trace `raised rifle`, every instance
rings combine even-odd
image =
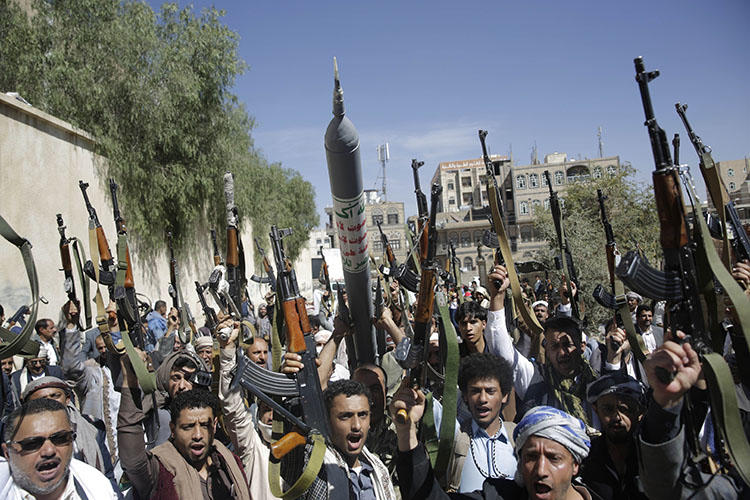
[[[216,230],[212,227],[210,230],[213,252],[213,259],[215,267],[223,264],[221,256],[218,247]]]
[[[191,336],[197,336],[197,328],[188,304],[183,300],[178,281],[179,273],[173,247],[172,236],[172,232],[167,232],[168,249],[170,256],[169,268],[170,280],[168,288],[168,292],[172,299],[172,305],[178,312],[180,316],[180,328],[182,335],[181,341],[187,343],[191,341]],[[186,332],[189,327],[190,332]]]
[[[86,191],[89,186],[89,184],[79,180],[79,184],[89,216],[89,231],[95,230],[98,252],[101,265],[88,260],[84,266],[84,271],[91,280],[97,281],[96,273],[94,267],[95,265],[100,267],[98,282],[108,287],[112,287],[115,281],[114,262],[107,240],[106,236],[100,223],[95,209],[90,202]]]
[[[443,188],[439,183],[432,184],[430,213],[425,232],[429,235],[426,247],[426,254],[421,263],[422,274],[420,278],[420,285],[413,328],[414,334],[413,339],[404,338],[396,348],[395,357],[401,366],[409,371],[410,386],[424,387],[426,374],[424,367],[426,360],[425,354],[428,347],[435,299],[435,288],[439,267],[435,258],[437,243],[436,220],[439,198]],[[402,423],[408,422],[408,413],[402,408],[395,417]]]
[[[398,281],[400,285],[413,293],[417,292],[419,288],[419,275],[407,267],[406,263],[398,264],[391,245],[387,237],[383,232],[380,221],[376,220],[388,266],[381,265],[380,270],[382,274]]]
[[[57,214],[56,217],[60,237],[59,248],[61,257],[62,269],[65,277],[64,288],[69,300],[77,304],[78,304],[73,276],[73,272],[68,239],[65,235],[66,226],[64,224],[63,219],[61,214]]]
[[[559,250],[560,254],[555,256],[555,262],[557,270],[562,270],[571,304],[573,316],[577,319],[582,319],[578,301],[578,294],[573,295],[571,283],[574,283],[578,290],[579,284],[576,271],[564,229],[562,213],[559,200],[557,193],[553,189],[549,171],[545,169],[544,173],[550,193],[550,207],[555,227]]]
[[[234,178],[232,172],[227,172],[224,176],[224,188],[226,207],[227,233],[226,276],[229,287],[228,295],[234,303],[235,309],[241,305],[241,291],[244,285],[241,282],[241,277],[239,247],[239,231],[237,211],[234,200]]]
[[[265,252],[261,246],[258,239],[256,237],[254,240],[257,250],[261,256],[261,262],[266,275],[265,277],[259,277],[253,274],[251,278],[252,281],[263,284],[269,284],[272,291],[276,292],[276,281],[274,271]]]
[[[750,259],[750,240],[742,224],[738,213],[734,204],[730,199],[711,154],[712,150],[710,146],[705,145],[700,137],[694,132],[686,116],[687,104],[681,104],[677,102],[675,107],[688,133],[689,138],[699,158],[700,169],[705,181],[709,195],[719,214],[723,234],[722,239],[727,238],[726,226],[731,227],[733,237],[731,243],[735,259],[739,261]],[[723,211],[718,207],[724,207]]]
[[[168,231],[167,235],[168,249],[170,257],[169,268],[170,282],[168,288],[168,292],[172,299],[172,306],[179,311],[180,307],[179,297],[177,285],[177,262],[174,255],[172,240],[172,233]]]
[[[427,250],[429,237],[428,230],[430,215],[428,209],[426,195],[422,193],[418,170],[425,163],[412,158],[411,165],[413,176],[418,212],[417,234],[419,239],[420,261],[425,260],[427,256]]]
[[[205,298],[204,293],[209,284],[202,285],[197,281],[195,280],[196,290],[205,318],[205,325],[211,332],[215,331],[218,324],[218,319],[215,310],[209,306]]]

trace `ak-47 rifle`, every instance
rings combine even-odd
[[[442,191],[440,184],[434,183],[431,190],[431,202],[429,218],[426,222],[425,232],[429,235],[421,265],[422,272],[413,329],[414,333],[413,339],[404,338],[397,346],[395,356],[400,365],[409,371],[408,375],[411,386],[424,387],[426,373],[424,369],[425,360],[425,354],[431,329],[435,298],[435,289],[439,268],[438,264],[435,258],[437,243],[436,220],[439,198]],[[395,417],[402,423],[407,422],[409,417],[405,410],[401,408]]]
[[[560,254],[555,256],[555,263],[558,270],[562,270],[566,284],[571,305],[573,316],[577,319],[582,319],[578,301],[578,293],[573,295],[571,283],[575,284],[576,288],[579,289],[579,284],[576,271],[565,233],[562,217],[562,213],[559,200],[557,193],[553,189],[549,171],[545,169],[544,173],[550,193],[550,206],[557,236],[558,246]]]
[[[733,237],[731,241],[735,259],[739,261],[750,259],[750,240],[742,224],[734,203],[730,200],[726,189],[719,174],[711,153],[711,147],[704,144],[701,138],[694,132],[686,116],[687,104],[681,104],[677,102],[675,107],[687,131],[691,142],[699,158],[700,169],[714,205],[719,213],[722,225],[722,240],[726,235],[726,224],[731,227]],[[718,208],[724,206],[724,211]]]
[[[597,197],[600,209],[601,220],[604,228],[606,241],[605,248],[610,285],[610,292],[606,291],[602,285],[597,285],[594,290],[593,296],[598,303],[606,308],[616,310],[617,306],[615,298],[615,282],[616,278],[615,271],[620,255],[617,249],[612,227],[608,219],[606,210],[605,201],[608,198],[603,193],[601,189],[597,189]]]
[[[660,75],[658,71],[646,71],[642,57],[634,60],[636,73],[655,165],[653,173],[654,191],[660,225],[660,240],[663,251],[664,275],[676,277],[679,293],[667,298],[665,326],[673,332],[682,331],[700,357],[711,398],[712,412],[716,412],[716,435],[721,437],[734,466],[746,482],[750,477],[750,449],[740,421],[732,377],[722,356],[710,349],[723,348],[723,338],[712,338],[710,331],[717,331],[717,325],[707,323],[706,318],[719,322],[708,307],[706,316],[702,304],[715,299],[713,280],[718,279],[736,307],[741,321],[748,320],[747,299],[719,260],[704,221],[698,211],[695,216],[694,234],[691,235],[685,212],[678,166],[673,164],[665,132],[656,121],[647,83]],[[706,456],[698,442],[696,429],[692,425],[690,398],[686,393],[684,405],[687,439],[695,462],[702,461]],[[636,259],[632,259],[630,251],[617,268],[617,276],[629,275]],[[656,375],[662,383],[669,383],[675,375],[657,367]],[[644,354],[637,347],[634,352],[640,360]],[[688,182],[688,187],[694,197],[694,188]],[[645,290],[634,289],[640,293]]]
[[[169,268],[170,282],[168,288],[168,292],[172,299],[172,307],[179,311],[180,309],[180,304],[177,283],[177,262],[174,255],[174,251],[172,241],[172,233],[168,231],[167,236],[168,250],[170,255]]]
[[[419,275],[407,267],[406,263],[398,264],[391,245],[387,237],[384,233],[381,226],[380,220],[376,221],[380,235],[388,266],[381,265],[380,271],[383,275],[396,280],[405,288],[413,293],[417,292],[419,288]]]
[[[106,286],[111,287],[115,284],[114,260],[111,254],[107,239],[99,220],[96,211],[90,202],[86,190],[90,185],[80,180],[79,184],[89,216],[89,231],[95,230],[100,263],[94,263],[91,261],[87,261],[84,266],[84,271],[89,278],[93,281],[97,281],[96,274],[94,266],[100,266],[99,277],[98,282]]]
[[[208,285],[207,283],[202,285],[197,281],[195,281],[196,291],[204,313],[205,319],[205,325],[211,332],[215,331],[218,324],[218,319],[215,310],[209,306],[205,298],[204,293]]]
[[[266,275],[265,277],[259,277],[253,274],[251,278],[252,281],[259,283],[269,284],[272,291],[276,292],[276,281],[274,271],[271,265],[265,252],[261,246],[258,239],[256,238],[254,239],[257,250],[261,256],[261,262]]]
[[[418,171],[420,167],[425,163],[412,158],[411,167],[413,171],[413,176],[418,212],[417,234],[419,239],[420,261],[425,260],[427,255],[427,250],[429,237],[428,230],[428,224],[430,217],[428,210],[427,200],[425,195],[422,191]]]
[[[78,303],[73,276],[72,265],[69,246],[69,241],[65,234],[65,227],[61,213],[56,215],[58,229],[60,236],[59,246],[61,258],[62,268],[65,277],[64,288],[69,300],[77,304]]]
[[[117,192],[118,186],[111,177],[109,183],[113,204],[113,215],[118,236],[117,245],[118,258],[117,273],[115,277],[113,297],[117,304],[119,318],[122,326],[135,336],[135,345],[143,350],[145,343],[145,334],[138,312],[138,304],[135,291],[132,267],[127,240],[127,231],[125,221],[120,212],[118,203]]]
[[[172,305],[178,312],[180,316],[180,329],[183,331],[182,342],[190,342],[190,335],[186,332],[188,327],[192,336],[197,336],[197,328],[188,304],[182,298],[178,282],[179,274],[172,241],[172,233],[168,231],[167,235],[168,249],[170,257],[169,267],[170,281],[168,289],[168,293],[172,298]]]
[[[243,285],[241,282],[241,277],[239,249],[239,231],[237,211],[234,200],[234,178],[232,172],[227,172],[224,176],[224,189],[226,205],[227,235],[227,254],[225,259],[227,272],[227,281],[229,284],[229,296],[234,303],[235,307],[240,307],[241,301],[241,292]]]

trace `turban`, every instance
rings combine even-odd
[[[63,390],[68,396],[70,393],[70,386],[67,385],[65,381],[57,377],[51,376],[44,376],[28,383],[20,396],[20,400],[24,402],[28,396],[39,389],[48,388],[58,388]]]
[[[638,301],[639,303],[643,301],[642,297],[637,293],[632,291],[628,292],[627,291],[626,298],[629,299],[634,299]]]
[[[632,377],[622,372],[616,371],[598,378],[592,382],[587,387],[587,401],[593,404],[601,397],[608,394],[615,394],[631,398],[640,404],[644,405],[645,390],[642,384]]]
[[[540,305],[544,306],[545,308],[549,308],[549,305],[547,301],[541,300],[537,300],[539,301],[536,301],[531,304],[531,308],[532,310],[536,307]]]
[[[515,453],[520,459],[520,452],[529,437],[536,436],[549,439],[557,442],[564,446],[572,455],[576,463],[580,464],[588,454],[591,444],[586,431],[586,425],[580,420],[558,409],[547,406],[537,406],[528,411],[517,425],[514,431]]]
[[[210,335],[205,335],[201,336],[197,336],[194,341],[194,346],[196,350],[201,348],[208,347],[214,348],[213,347],[214,344],[213,339]]]

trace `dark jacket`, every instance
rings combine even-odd
[[[631,441],[631,452],[628,458],[624,475],[620,476],[608,452],[605,436],[599,436],[591,440],[591,448],[589,454],[582,464],[580,473],[583,480],[589,489],[605,500],[644,500],[648,498],[643,490],[638,473],[638,460],[635,441]]]
[[[23,367],[22,369],[16,371],[11,374],[11,381],[13,390],[18,400],[20,400],[20,396],[22,392],[21,385],[21,376],[24,371]],[[60,366],[53,366],[47,365],[44,370],[44,376],[50,376],[59,378],[61,381],[66,379]],[[30,382],[32,379],[27,369],[26,374],[26,383]]]

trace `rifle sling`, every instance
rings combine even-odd
[[[24,351],[34,355],[38,354],[39,344],[30,340],[37,318],[39,294],[38,283],[38,278],[31,250],[32,246],[28,240],[18,235],[2,216],[0,216],[0,234],[8,241],[14,245],[20,250],[30,285],[31,293],[31,301],[30,315],[19,336],[7,329],[0,327],[3,341],[0,345],[0,358],[7,358]]]
[[[488,196],[492,214],[493,221],[498,239],[500,250],[504,260],[511,286],[511,290],[515,305],[531,334],[532,339],[536,336],[540,337],[543,333],[543,329],[536,317],[529,309],[527,305],[522,298],[522,293],[519,280],[513,260],[512,254],[500,212],[497,198],[498,194],[493,185],[489,182],[488,189]]]
[[[746,484],[750,484],[750,446],[744,433],[738,408],[734,382],[726,362],[720,354],[713,353],[702,356],[704,367],[710,367],[706,372],[712,410],[716,415],[716,422],[733,464]],[[699,214],[694,212],[700,236],[699,249],[702,253],[711,271],[734,306],[739,324],[739,330],[743,332],[746,341],[750,340],[750,302],[738,283],[734,280],[728,270],[723,264],[715,248],[705,221]],[[686,184],[693,198],[697,200],[692,183],[688,182]]]
[[[83,300],[81,302],[83,303],[85,319],[86,321],[85,325],[86,331],[92,327],[92,315],[91,306],[90,287],[88,279],[85,279],[83,268],[83,263],[86,262],[86,256],[83,244],[77,237],[71,237],[70,239],[73,243],[73,251],[76,261],[76,265],[83,296]]]
[[[445,382],[443,388],[443,411],[440,429],[440,436],[433,464],[437,478],[445,477],[453,450],[457,409],[457,382],[459,363],[459,352],[456,332],[451,321],[446,298],[443,292],[437,292],[436,297],[436,304],[439,311],[442,328],[439,328],[440,342],[444,342],[446,347],[446,359],[444,367]]]
[[[312,441],[313,447],[308,460],[300,476],[288,490],[283,491],[280,482],[280,461],[271,459],[269,465],[268,479],[271,492],[275,497],[290,500],[296,499],[302,496],[309,488],[317,477],[323,462],[324,457],[326,450],[325,440],[321,434],[317,433],[313,433],[308,437]],[[274,417],[273,430],[275,432],[282,427],[281,422]]]

